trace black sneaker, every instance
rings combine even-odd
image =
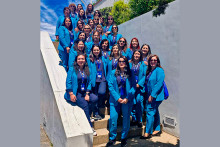
[[[116,143],[116,139],[112,140],[108,140],[110,141],[106,144],[106,147],[108,147],[115,144]]]
[[[99,115],[95,115],[94,119],[95,121],[100,120],[103,118]]]
[[[138,122],[137,125],[139,128],[142,128],[143,125],[142,122]]]
[[[127,139],[122,139],[121,142],[121,147],[127,147]]]
[[[137,121],[133,121],[133,119],[130,124],[132,126],[133,126],[137,125]]]

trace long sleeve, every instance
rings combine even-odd
[[[108,79],[110,79],[108,83],[109,89],[110,92],[115,101],[119,101],[117,100],[121,97],[120,96],[116,91],[114,87],[114,83],[112,83],[116,80],[114,80],[115,76],[114,75],[115,71],[114,69],[111,73],[110,78]]]
[[[65,37],[68,37],[66,36],[65,35],[65,27],[61,26],[59,29],[59,38],[61,46],[65,49],[67,46],[68,48],[68,43],[66,41]]]
[[[155,87],[152,87],[152,89],[151,96],[155,98],[156,98],[163,85],[163,83],[165,76],[164,72],[162,68],[158,68],[158,70],[154,72],[158,72],[156,74],[157,83],[153,86]]]

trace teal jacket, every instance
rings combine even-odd
[[[138,76],[138,83],[137,84],[140,85],[141,83],[142,87],[141,85],[140,89],[143,94],[145,92],[145,88],[141,82],[144,82],[140,80],[144,78],[146,74],[147,66],[142,60],[141,63]],[[136,90],[136,81],[135,77],[132,73],[132,86],[135,87]],[[130,69],[132,68],[132,63],[129,63]]]
[[[61,15],[58,19],[56,26],[55,36],[59,36],[59,31],[60,25],[61,27],[64,21],[65,17],[64,14],[62,17]],[[70,17],[72,22],[73,27],[73,31],[74,30],[76,26],[75,25],[76,23],[76,19],[72,17]]]
[[[66,47],[71,47],[71,43],[70,36],[68,29],[64,26],[60,26],[59,31],[59,41],[58,50],[63,51],[64,51]],[[75,36],[74,37],[75,39]]]
[[[89,59],[88,63],[90,68],[92,81],[91,80],[92,84],[92,87],[95,87],[96,79],[97,72],[96,67],[96,66],[95,62],[91,62]],[[103,63],[104,69],[105,79],[106,77],[107,74],[106,73],[107,63],[106,65],[106,60],[102,55],[101,59]]]
[[[107,58],[107,78],[106,79],[108,83],[112,70],[112,60],[109,60],[109,58]]]
[[[113,39],[113,34],[112,33],[108,35],[108,37],[110,49],[112,49],[113,44],[114,46]],[[116,43],[117,45],[117,41],[123,36],[121,34],[117,34],[116,39],[115,45]]]
[[[70,100],[70,97],[69,92],[72,91],[75,96],[77,93],[78,85],[77,74],[74,67],[72,66],[71,66],[68,71],[66,81],[66,92],[64,96],[64,97],[66,100]],[[91,70],[90,72],[90,76],[87,77],[87,84],[86,82],[87,91],[91,91]]]
[[[111,106],[113,104],[114,106],[118,105],[118,99],[120,98],[120,94],[118,85],[117,80],[115,75],[115,71],[117,70],[112,70],[109,80],[108,84],[110,93],[110,97],[109,102]],[[130,77],[126,79],[126,90],[127,98],[129,102],[133,102],[135,91],[135,90],[131,83],[131,77]]]
[[[164,70],[162,68],[158,67],[156,67],[152,73],[146,86],[145,81],[146,75],[142,78],[140,82],[140,86],[145,86],[147,93],[148,98],[151,95],[154,99],[155,97],[156,101],[163,101],[164,99],[164,93],[163,82],[165,77]]]
[[[122,56],[125,56],[129,61],[131,59],[132,55],[132,50],[131,52],[130,48],[127,48],[126,52],[122,51],[121,54],[122,52]]]

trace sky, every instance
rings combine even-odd
[[[79,3],[83,5],[84,10],[85,10],[87,5],[92,1],[93,4],[96,0],[84,0],[84,1],[86,4],[86,6],[83,4],[81,0],[46,0],[41,0],[40,7],[40,31],[47,31],[49,34],[53,42],[55,39],[55,30],[57,21],[59,16],[63,15],[63,11],[64,7],[69,7],[67,6],[71,3],[74,3],[75,5],[79,4]]]

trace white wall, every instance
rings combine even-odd
[[[93,141],[93,135],[92,130],[88,122],[83,110],[77,106],[72,106],[65,101],[64,96],[65,90],[66,88],[65,83],[67,75],[63,67],[58,65],[59,61],[59,57],[49,36],[48,32],[41,32],[41,42],[40,49],[41,53],[40,60],[40,69],[41,73],[40,80],[40,86],[41,108],[41,123],[54,147],[72,147],[76,145],[84,147],[92,147]]]
[[[164,68],[166,77],[165,76],[165,81],[168,87],[169,92],[170,96],[168,100],[163,101],[159,108],[160,108],[161,120],[166,115],[176,118],[177,122],[177,126],[173,129],[172,128],[164,127],[165,131],[179,137],[179,107],[180,107],[179,103],[180,99],[179,94],[180,72],[180,67],[179,69],[180,61],[180,51],[179,47],[180,37],[180,13],[179,0],[177,0],[171,3],[170,3],[166,10],[166,14],[158,17],[152,17],[152,11],[144,14],[131,20],[119,25],[119,32],[122,36],[126,38],[129,44],[133,37],[137,37],[141,44],[146,43],[150,45],[153,54],[157,54],[161,61],[162,67]]]
[[[119,0],[102,0],[98,3],[96,3],[98,4],[94,6],[94,10],[98,10],[106,7],[110,7],[113,6],[114,2]],[[124,0],[125,3],[128,3],[129,0]]]

